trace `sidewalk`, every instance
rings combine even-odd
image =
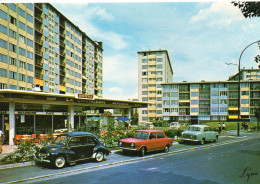
[[[5,155],[12,152],[16,150],[18,146],[16,145],[11,146],[9,145],[2,145],[2,152],[0,154],[0,158],[4,157]]]

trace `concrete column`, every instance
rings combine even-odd
[[[14,141],[13,140],[15,136],[15,103],[13,102],[9,102],[9,145],[14,145]]]
[[[5,130],[4,127],[4,114],[2,114],[2,131],[4,135]],[[2,141],[3,144],[5,140],[4,136],[1,138],[3,138]]]
[[[74,128],[74,106],[70,105],[68,108],[69,115],[69,119],[68,124],[69,122],[68,126],[68,130],[71,132]]]
[[[130,120],[131,118],[131,108],[128,108],[127,111],[127,116]]]
[[[36,114],[34,114],[34,134],[36,134]]]

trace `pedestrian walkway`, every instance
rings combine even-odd
[[[18,146],[16,145],[11,146],[9,145],[2,145],[2,152],[0,154],[0,158],[4,157],[5,155],[15,151],[16,150]]]

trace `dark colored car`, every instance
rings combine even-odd
[[[78,161],[92,158],[99,162],[103,160],[105,155],[109,155],[110,152],[107,149],[99,140],[94,134],[87,132],[74,132],[70,133],[60,134],[53,142],[52,144],[43,147],[36,151],[35,157],[36,161],[49,163],[53,165],[58,168],[62,168],[67,164],[74,164]]]
[[[168,138],[163,131],[159,130],[137,130],[134,138],[128,138],[119,140],[119,145],[120,147],[124,152],[129,151],[133,151],[138,152],[140,156],[144,156],[146,152],[154,151],[159,150],[163,150],[168,153],[170,146],[172,146],[173,140],[173,138]]]

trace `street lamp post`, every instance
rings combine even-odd
[[[239,136],[239,129],[240,127],[239,128],[240,116],[240,107],[241,109],[240,105],[241,107],[240,99],[241,93],[240,95],[241,91],[241,68],[240,70],[241,66],[240,63],[242,55],[247,48],[252,45],[256,43],[260,43],[260,40],[253,42],[246,46],[241,53],[239,59],[239,64],[227,63],[225,64],[231,65],[229,64],[237,65],[238,67],[238,111],[237,126],[237,136]]]

